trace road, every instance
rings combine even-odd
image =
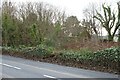
[[[2,63],[0,63],[1,66],[2,64],[2,77],[5,78],[50,78],[54,79],[67,78],[118,78],[118,75],[116,75],[108,73],[99,72],[90,70],[81,69],[70,67],[62,66],[54,64],[47,63],[35,61],[19,58],[17,58],[9,56],[0,56],[1,59],[2,57]]]

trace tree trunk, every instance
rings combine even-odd
[[[120,42],[120,30],[119,28],[118,37],[118,42]]]
[[[120,41],[120,36],[119,34],[118,41],[119,43]]]
[[[113,37],[114,38],[112,35],[108,35],[108,39],[109,41],[113,41]]]

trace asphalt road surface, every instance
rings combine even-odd
[[[1,56],[0,54],[0,59],[2,59],[2,62],[0,62],[0,66],[2,66],[2,78],[47,78],[51,79],[49,78],[53,79],[68,78],[118,78],[118,75],[116,75],[108,73],[99,72],[90,70],[81,69],[70,67],[62,66],[54,64],[47,63],[35,61],[19,58],[17,58],[9,56]]]

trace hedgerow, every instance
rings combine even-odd
[[[47,56],[51,54],[53,52],[54,48],[52,47],[48,47],[44,45],[38,45],[34,47],[30,47],[22,45],[18,46],[20,47],[2,47],[3,51],[6,50],[4,51],[13,52],[15,55],[16,53],[14,52],[24,53],[23,57],[24,55],[28,55],[29,57],[29,55],[41,57]]]
[[[3,54],[7,54],[13,56],[21,57],[34,60],[38,60],[42,61],[51,62],[55,63],[58,62],[58,64],[62,64],[76,67],[85,68],[95,69],[96,71],[96,68],[99,70],[105,71],[104,70],[111,72],[111,71],[117,73],[119,73],[119,69],[120,55],[120,47],[116,47],[110,48],[104,50],[96,51],[98,52],[93,52],[87,49],[80,50],[78,51],[68,50],[60,51],[56,53],[54,52],[54,48],[50,47],[46,47],[45,45],[40,45],[36,47],[28,47],[22,46],[18,48],[8,47],[4,47],[2,48]]]
[[[65,51],[61,52],[60,57],[63,59],[70,59],[68,60],[73,59],[74,59],[78,61],[85,60],[101,61],[111,61],[116,62],[120,61],[120,47],[112,47],[114,48],[110,48],[103,50],[102,50],[95,52],[87,51],[87,50],[83,52],[79,51]]]
[[[100,61],[102,62],[103,61],[109,61],[116,62],[120,61],[120,47],[111,47],[113,48],[108,48],[104,50],[96,51],[98,52],[93,52],[87,49],[79,50],[80,51],[67,50],[61,51],[59,55],[56,56],[58,57],[65,60],[65,59],[70,60],[74,60],[78,61],[85,60]],[[46,45],[39,45],[35,47],[30,47],[20,46],[17,48],[7,47],[3,47],[3,50],[6,50],[10,52],[15,52],[13,51],[18,52],[22,52],[29,55],[40,56],[46,56],[51,55],[52,52],[53,54],[54,48],[45,46]]]
[[[111,48],[107,48],[107,49],[95,52],[94,53],[94,57],[99,60],[104,60],[113,61],[117,62],[120,61],[120,47],[115,47]]]

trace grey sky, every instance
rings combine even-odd
[[[115,8],[116,2],[120,1],[120,0],[10,0],[8,1],[21,2],[44,2],[52,5],[57,7],[58,9],[63,10],[69,15],[73,15],[78,17],[78,19],[82,19],[83,17],[83,11],[90,3],[94,3],[99,6],[100,4],[105,2],[111,5],[111,7],[112,5],[114,9]]]
[[[99,5],[103,3],[108,3],[106,4],[111,5],[111,6],[114,10],[116,7],[116,3],[119,1],[120,1],[120,0],[7,0],[7,1],[20,2],[42,2],[47,3],[56,7],[61,10],[63,10],[67,13],[66,14],[70,15],[77,16],[78,19],[81,20],[83,19],[84,15],[83,14],[83,10],[89,6],[89,4],[93,3],[97,5],[97,6],[101,6]],[[107,35],[107,33],[103,28],[103,35]]]

